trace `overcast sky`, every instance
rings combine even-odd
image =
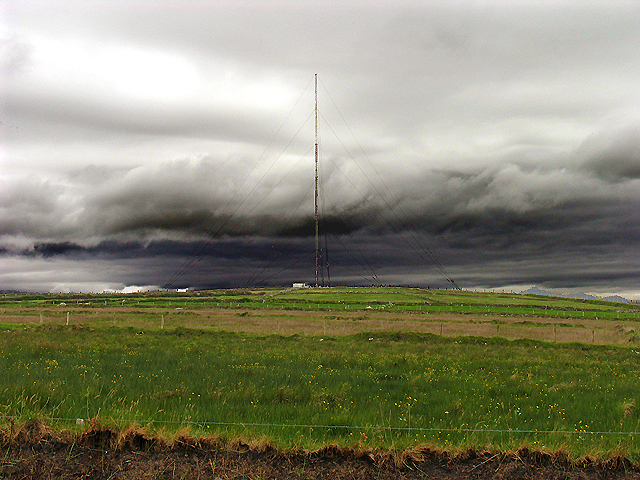
[[[450,287],[450,279],[462,288],[523,289],[533,285],[559,292],[640,297],[640,4],[635,1],[456,1],[144,0],[73,1],[3,0],[0,11],[0,288],[33,291],[95,291],[151,286],[233,286],[314,282],[313,196],[314,74],[318,74],[321,209],[332,283],[376,283]]]

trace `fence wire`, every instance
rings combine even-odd
[[[640,431],[598,431],[576,430],[536,430],[514,429],[468,428],[442,427],[399,427],[376,425],[361,426],[357,425],[339,425],[305,424],[268,423],[246,422],[225,422],[181,420],[183,421],[159,420],[121,419],[120,421],[127,424],[137,423],[142,424],[167,424],[176,425],[211,426],[256,427],[305,428],[359,430],[434,432],[486,433],[533,434],[562,434],[585,435],[614,435],[631,436],[640,435]],[[58,422],[71,422],[79,424],[89,423],[96,419],[52,417],[47,420]],[[0,418],[9,419],[14,418],[6,415]]]

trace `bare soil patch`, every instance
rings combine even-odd
[[[565,453],[534,451],[525,447],[513,452],[499,452],[468,450],[455,453],[427,448],[416,448],[399,452],[362,451],[330,445],[318,451],[281,451],[268,445],[249,445],[239,441],[179,436],[171,440],[148,436],[142,431],[131,428],[119,432],[105,427],[94,427],[84,433],[55,432],[37,421],[2,432],[2,456],[0,460],[0,478],[13,479],[178,479],[205,479],[224,480],[239,479],[264,480],[317,479],[354,480],[377,479],[381,480],[446,479],[526,479],[640,479],[640,466],[619,455],[606,460],[584,459],[572,462]]]

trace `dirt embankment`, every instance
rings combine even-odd
[[[170,441],[148,436],[142,431],[131,429],[117,431],[107,428],[93,428],[82,434],[54,432],[41,423],[34,422],[21,426],[14,426],[2,432],[2,456],[0,460],[0,479],[98,479],[111,480],[134,479],[211,479],[215,480],[248,479],[254,480],[325,479],[339,480],[488,479],[640,479],[640,466],[622,457],[614,457],[605,461],[586,459],[573,463],[564,452],[548,453],[522,448],[514,452],[497,452],[469,450],[455,454],[427,448],[419,448],[398,452],[360,451],[329,446],[315,452],[297,451],[283,452],[267,445],[247,445],[242,442],[217,439],[197,439],[181,435]]]

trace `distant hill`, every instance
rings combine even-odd
[[[625,298],[620,296],[614,295],[616,296],[611,296],[603,298],[602,300],[605,301],[621,303],[629,303],[629,301]]]
[[[583,293],[574,293],[576,294],[571,294],[564,296],[567,298],[571,298],[587,300],[596,300],[598,299],[594,296],[589,294]]]
[[[578,293],[566,295],[556,294],[542,290],[537,287],[534,287],[527,290],[520,292],[520,294],[527,295],[538,295],[556,297],[570,298],[574,299],[591,300],[597,300],[621,303],[630,303],[627,299],[616,295],[603,298],[598,298],[592,295],[584,293]]]
[[[520,294],[527,295],[540,295],[544,296],[561,297],[562,295],[555,294],[542,290],[537,287],[534,287],[522,292],[520,292]]]

